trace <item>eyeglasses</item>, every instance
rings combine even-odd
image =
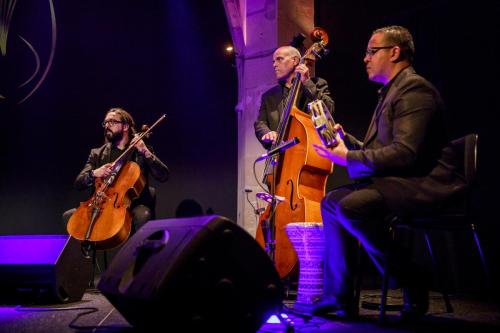
[[[394,46],[388,46],[372,47],[368,47],[365,52],[365,55],[370,57],[374,55],[377,52],[382,49],[390,49],[396,46],[397,45],[392,45]]]
[[[118,120],[110,119],[111,120],[107,120],[103,121],[102,126],[104,128],[109,124],[111,126],[115,125],[116,124],[123,123],[123,122]]]

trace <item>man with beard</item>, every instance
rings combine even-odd
[[[84,167],[77,177],[74,184],[75,188],[79,190],[93,188],[96,178],[106,178],[112,173],[112,164],[127,148],[134,138],[136,132],[135,127],[135,123],[132,117],[128,112],[121,108],[111,108],[106,114],[105,118],[102,124],[104,129],[105,143],[102,147],[92,149]],[[146,181],[144,188],[140,195],[132,201],[131,210],[133,216],[132,227],[133,232],[138,229],[149,220],[154,217],[154,201],[148,183],[149,173],[158,181],[163,182],[167,180],[169,175],[169,170],[165,164],[157,158],[150,148],[142,140],[135,144],[135,148],[129,155],[127,160],[136,162],[140,166],[142,174]],[[71,209],[63,214],[63,220],[65,225],[76,209]]]

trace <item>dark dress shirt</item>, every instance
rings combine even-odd
[[[262,136],[271,131],[276,131],[278,127],[281,115],[283,111],[284,101],[288,95],[290,89],[285,86],[282,82],[262,94],[258,117],[254,124],[255,134],[257,138],[266,149],[271,148],[271,142],[261,142]],[[312,78],[303,83],[297,99],[297,108],[302,111],[308,113],[307,104],[316,99],[322,99],[332,114],[334,110],[334,103],[331,97],[327,82],[323,79],[319,78]]]
[[[151,158],[146,158],[135,150],[130,155],[128,160],[136,162],[140,166],[142,175],[143,175],[146,181],[144,189],[141,193],[132,203],[132,207],[142,204],[149,207],[154,207],[153,199],[149,190],[149,173],[158,181],[163,182],[167,180],[169,175],[169,170],[167,166],[153,154]],[[75,188],[80,190],[94,187],[94,179],[91,174],[91,171],[96,169],[105,164],[114,162],[112,155],[113,149],[111,143],[107,143],[100,147],[92,149],[90,153],[87,161],[84,167],[77,177],[74,183]],[[148,149],[153,152],[152,148],[148,146]]]

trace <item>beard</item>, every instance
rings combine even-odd
[[[123,137],[123,132],[113,132],[109,129],[106,129],[104,133],[106,141],[115,144],[120,141]]]

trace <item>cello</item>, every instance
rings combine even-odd
[[[312,144],[322,144],[310,116],[296,106],[302,85],[299,72],[295,74],[277,130],[277,138],[271,149],[278,147],[287,141],[299,141],[293,147],[284,151],[274,158],[274,163],[271,159],[267,159],[264,172],[265,182],[270,185],[272,201],[260,216],[256,234],[256,240],[268,253],[271,257],[281,278],[285,278],[292,273],[297,264],[297,256],[286,233],[286,224],[294,222],[321,222],[320,203],[325,194],[327,176],[333,172],[333,165],[330,161],[319,156],[313,148]],[[311,32],[312,46],[307,49],[301,58],[299,64],[303,63],[312,56],[320,59],[328,42],[328,36],[322,28],[316,28]]]
[[[155,126],[167,116],[163,114],[151,127],[136,136],[128,147],[112,164],[112,173],[104,179],[96,178],[95,183],[95,193],[86,201],[81,203],[69,220],[67,226],[68,233],[74,238],[82,241],[82,250],[89,250],[91,245],[96,249],[103,250],[113,248],[121,244],[128,239],[131,231],[132,221],[132,215],[129,209],[133,199],[140,195],[146,182],[138,164],[132,161],[125,161],[137,143],[150,133]]]

